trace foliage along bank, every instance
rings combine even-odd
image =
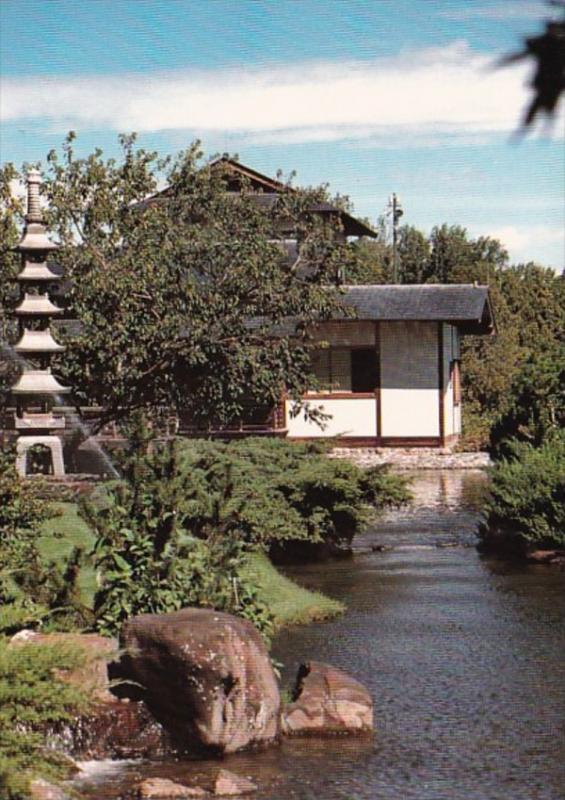
[[[376,509],[405,502],[409,496],[405,480],[380,469],[364,471],[354,465],[330,459],[320,448],[272,439],[249,439],[228,444],[207,441],[181,442],[150,446],[133,437],[132,451],[122,465],[124,480],[106,490],[103,495],[84,503],[84,512],[96,536],[94,562],[101,575],[101,585],[95,597],[94,612],[98,629],[113,633],[128,616],[145,612],[160,613],[191,605],[213,607],[248,618],[268,639],[274,630],[269,600],[260,595],[246,566],[250,553],[282,550],[297,545],[341,549],[361,530]]]
[[[490,475],[489,491],[490,495],[485,508],[485,519],[480,530],[481,545],[483,549],[522,556],[536,550],[565,550],[565,433],[561,431],[549,436],[539,446],[515,441],[507,446],[507,455],[497,462]]]

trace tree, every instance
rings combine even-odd
[[[309,212],[311,207],[328,197],[325,189],[283,191],[272,205],[257,203],[246,185],[238,195],[226,191],[225,174],[204,163],[197,143],[174,159],[159,159],[156,153],[135,148],[135,136],[121,136],[121,158],[106,160],[99,149],[86,158],[77,158],[73,149],[74,134],[68,135],[61,154],[50,152],[44,191],[49,209],[47,223],[62,245],[56,256],[69,279],[68,314],[80,321],[80,330],[68,338],[69,349],[56,365],[79,405],[97,405],[104,409],[98,425],[127,417],[134,409],[154,410],[165,405],[203,425],[224,425],[241,415],[247,403],[273,404],[285,389],[298,400],[307,385],[309,366],[307,347],[311,323],[329,316],[338,302],[337,292],[327,292],[327,286],[336,283],[338,266],[350,257],[351,248],[339,236],[339,224]],[[299,259],[292,264],[282,244],[290,234],[299,241]],[[280,333],[281,324],[292,318],[294,329]],[[163,181],[168,189],[156,193]]]
[[[412,226],[402,226],[399,230],[398,234],[397,249],[400,266],[401,283],[416,284],[424,283],[427,276],[430,253],[430,243],[422,232]]]

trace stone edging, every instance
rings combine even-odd
[[[408,449],[394,448],[351,448],[339,447],[332,450],[329,454],[330,458],[346,459],[361,467],[372,467],[386,464],[392,467],[397,471],[421,470],[462,469],[485,469],[492,464],[488,452],[453,452],[447,449],[427,448]]]

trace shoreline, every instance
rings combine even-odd
[[[390,466],[393,472],[405,472],[419,470],[473,470],[489,468],[492,464],[489,454],[483,451],[475,452],[454,452],[448,449],[426,448],[356,448],[336,447],[327,455],[331,458],[348,460],[362,468],[368,468],[385,465]]]

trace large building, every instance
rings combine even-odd
[[[465,335],[491,335],[495,328],[488,287],[473,285],[369,285],[343,286],[343,302],[354,310],[354,318],[321,323],[314,334],[317,344],[311,353],[318,387],[305,395],[304,402],[328,417],[322,427],[297,408],[295,403],[284,397],[275,409],[259,410],[219,434],[233,436],[251,434],[273,435],[295,439],[337,438],[349,446],[443,447],[455,444],[461,432],[460,338]],[[278,193],[289,190],[286,186],[237,162],[224,158],[216,162],[227,175],[228,189],[237,193],[243,181],[259,203],[265,205],[275,200]],[[344,237],[375,237],[375,232],[363,222],[326,202],[313,209],[316,213],[338,217]],[[290,254],[296,249],[290,237],[286,242]],[[194,434],[187,420],[180,430]]]

